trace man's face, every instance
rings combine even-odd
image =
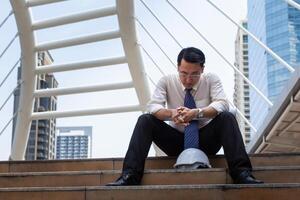
[[[199,64],[194,63],[190,63],[182,59],[181,62],[180,66],[178,66],[178,71],[180,79],[185,88],[189,89],[191,88],[199,81],[200,77],[200,76],[203,72],[203,67]]]

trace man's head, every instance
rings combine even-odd
[[[199,80],[204,68],[205,58],[205,57],[204,53],[200,50],[196,48],[192,47],[190,47],[182,49],[178,56],[177,61],[178,67],[178,71],[180,79],[185,88],[192,88]]]

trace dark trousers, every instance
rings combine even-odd
[[[148,154],[152,141],[163,151],[169,156],[178,156],[183,151],[184,141],[184,133],[180,132],[174,128],[150,114],[142,114],[139,118],[136,124],[125,158],[123,168],[123,173],[132,173],[136,175],[138,180],[141,180],[143,175],[145,160]],[[207,125],[199,130],[199,148],[208,155],[215,155],[223,145],[224,152],[227,162],[230,174],[233,179],[236,179],[241,172],[246,170],[251,171],[252,167],[248,156],[246,152],[240,131],[234,115],[229,112],[222,112],[217,116]]]

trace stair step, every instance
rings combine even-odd
[[[0,174],[0,188],[17,187],[33,187],[76,186],[95,186],[104,185],[117,179],[120,176],[121,170],[108,170],[106,171],[99,171],[57,172],[35,172],[13,173],[4,173]],[[201,184],[229,184],[233,182],[225,168],[213,168],[211,169],[183,170],[174,169],[160,170],[146,170],[142,181],[142,185],[170,185]],[[300,166],[296,167],[258,167],[253,169],[253,173],[255,177],[262,180],[266,183],[300,183]]]
[[[4,188],[0,189],[0,199],[11,200],[19,199],[26,200],[41,200],[39,199],[48,200],[58,199],[71,200],[85,200],[108,199],[141,199],[145,200],[149,199],[153,200],[158,199],[170,199],[174,200],[181,199],[197,199],[232,200],[241,199],[245,200],[250,199],[276,199],[293,200],[300,196],[300,183],[281,184],[271,184],[249,185],[218,184],[214,185],[167,185],[145,186],[108,187],[103,186],[91,187],[53,187],[45,188],[41,187],[33,188]]]
[[[119,158],[113,158],[109,159],[95,159],[73,160],[57,160],[35,161],[12,161],[0,162],[0,172],[31,172],[54,171],[70,171],[93,170],[118,170],[122,168],[123,159]],[[281,154],[257,154],[249,155],[253,166],[300,166],[300,153],[291,153],[285,154],[279,153]],[[151,157],[147,159],[145,166],[146,169],[168,169],[173,168],[174,163],[175,165],[176,158],[172,157]],[[219,155],[210,157],[210,161],[213,167],[217,168],[221,168],[226,167],[226,161],[223,155]]]

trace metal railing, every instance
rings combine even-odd
[[[33,6],[38,6],[52,3],[63,2],[56,0],[46,0],[42,1],[38,0],[21,1],[11,1],[12,6],[14,11],[20,38],[21,49],[23,53],[21,63],[24,70],[22,70],[22,78],[26,84],[21,85],[20,101],[19,105],[22,110],[21,114],[17,119],[11,157],[13,159],[23,159],[31,120],[81,116],[117,113],[137,111],[144,111],[150,96],[149,88],[145,77],[143,65],[140,55],[140,49],[136,44],[135,21],[130,17],[133,12],[133,0],[127,1],[116,0],[116,5],[104,8],[96,9],[34,22],[29,9]],[[36,112],[32,112],[33,99],[30,94],[36,97],[43,97],[45,96],[79,94],[90,92],[120,89],[126,89],[134,87],[139,101],[138,105],[98,108],[79,110]],[[34,77],[39,74],[49,72],[68,71],[87,68],[119,64],[128,63],[132,81],[129,82],[103,85],[95,85],[66,88],[62,88],[35,90],[35,81]],[[125,57],[116,57],[98,60],[89,60],[82,62],[77,62],[45,66],[37,68],[36,53],[42,51],[75,46],[109,40],[118,38],[122,40]],[[113,15],[117,15],[119,24],[119,29],[111,31],[95,33],[53,41],[36,43],[34,31],[54,27],[60,26]]]

